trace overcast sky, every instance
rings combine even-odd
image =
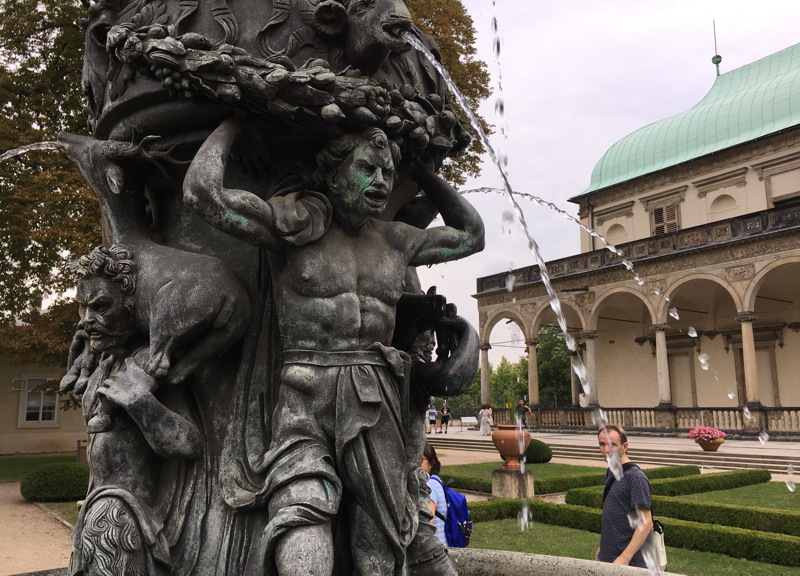
[[[716,21],[717,52],[722,56],[722,74],[800,42],[800,0],[659,0],[568,0],[461,0],[476,23],[478,55],[489,65],[494,93],[479,110],[496,129],[491,141],[494,148],[508,157],[508,171],[513,189],[545,198],[577,217],[577,206],[566,201],[588,187],[593,168],[610,146],[636,129],[691,108],[701,100],[715,81],[713,21]],[[462,261],[420,270],[424,287],[435,285],[477,329],[476,278],[534,264],[526,243],[516,224],[510,225],[502,217],[511,207],[505,196],[471,194],[467,196],[483,215],[487,231],[486,251]],[[519,201],[546,262],[580,252],[578,226],[528,200]],[[502,355],[514,361],[525,351],[520,333],[515,340],[513,325],[500,324],[492,331],[490,359],[495,366]],[[480,178],[468,182],[464,189],[501,186],[497,171],[485,160]],[[498,66],[493,55],[492,17],[496,17],[501,46]],[[501,117],[495,111],[498,96],[503,99],[505,114]],[[500,126],[507,126],[507,138],[501,137]],[[498,78],[502,77],[502,92],[498,91]]]

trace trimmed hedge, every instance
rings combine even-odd
[[[89,466],[72,462],[64,462],[44,465],[31,471],[20,480],[20,493],[27,500],[42,502],[64,502],[81,500],[86,496],[89,483]]]
[[[556,476],[534,480],[535,494],[548,494],[562,492],[566,492],[571,489],[592,486],[603,486],[605,482],[605,473],[586,473],[570,475]],[[651,481],[656,479],[682,477],[701,474],[699,467],[694,465],[680,465],[643,470],[645,474]]]
[[[768,482],[772,476],[768,470],[738,470],[736,471],[724,472],[700,475],[700,474],[675,478],[652,479],[651,474],[651,495],[656,496],[676,496],[695,493],[722,490]],[[592,507],[602,507],[602,499],[603,485],[583,488],[568,489],[566,496],[566,503]]]
[[[542,478],[534,478],[534,490],[536,494],[548,494],[566,492],[570,489],[591,486],[602,486],[605,481],[605,473],[583,473]],[[492,494],[492,481],[476,477],[460,476],[448,476],[442,475],[443,480],[451,479],[450,488]],[[652,480],[663,478],[681,477],[700,474],[699,466],[689,465],[681,465],[649,469],[644,471],[648,478]]]
[[[533,438],[525,452],[525,461],[532,464],[539,463],[547,463],[553,458],[552,449],[545,443],[537,439]]]
[[[707,523],[800,537],[800,512],[754,507],[698,502],[667,496],[652,496],[653,509],[658,511],[659,516],[663,515],[672,518],[690,521]]]
[[[658,518],[665,527],[665,541],[668,546],[724,554],[732,557],[787,566],[800,566],[800,537],[710,524],[662,517],[659,513]],[[582,506],[554,504],[539,500],[528,501],[531,518],[535,521],[599,533],[601,522],[601,509]],[[470,503],[471,515],[475,523],[517,517],[521,509],[522,500],[501,499],[491,501]]]

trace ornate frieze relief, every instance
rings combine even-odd
[[[738,281],[751,279],[755,274],[755,267],[752,263],[747,265],[725,268],[725,276],[728,281]]]

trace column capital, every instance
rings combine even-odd
[[[752,311],[743,311],[736,314],[735,318],[738,322],[742,323],[747,322],[753,322],[757,320],[757,314]]]
[[[539,339],[537,338],[532,338],[534,339],[529,339],[525,341],[525,345],[528,347],[537,347],[539,343]]]
[[[585,340],[590,340],[597,339],[598,335],[596,330],[589,330],[581,332],[581,338]]]
[[[483,351],[487,351],[491,349],[492,348],[490,344],[484,344],[480,345],[480,350]]]
[[[655,332],[665,332],[670,329],[670,328],[669,324],[656,324],[651,326],[651,330]]]

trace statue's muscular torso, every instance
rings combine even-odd
[[[356,235],[350,235],[334,224],[318,241],[299,247],[292,247],[280,257],[281,267],[276,276],[275,298],[284,349],[302,349],[331,351],[362,350],[374,342],[390,343],[394,327],[396,304],[404,290],[406,268],[416,251],[418,234],[408,225],[370,219]]]

